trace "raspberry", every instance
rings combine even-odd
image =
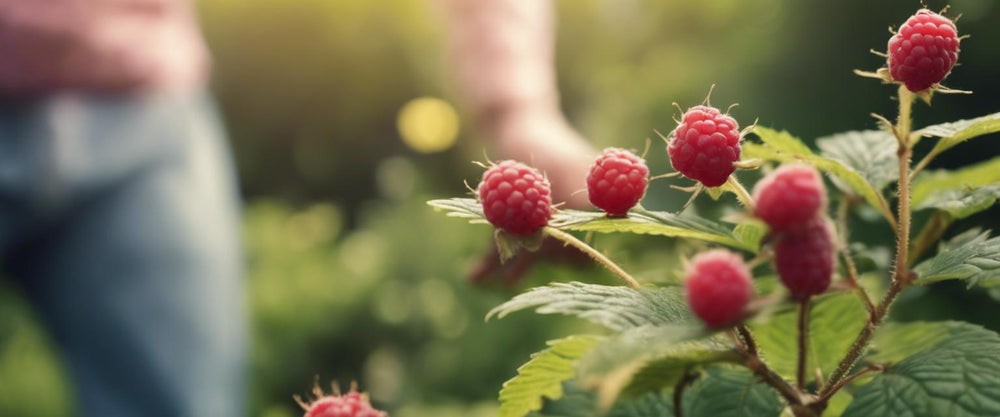
[[[750,272],[738,255],[722,249],[716,249],[699,254],[693,258],[687,270],[685,282],[687,302],[693,313],[704,321],[708,327],[717,328],[734,323],[740,319],[753,294]]]
[[[831,229],[824,216],[817,216],[808,223],[804,228],[780,236],[774,247],[776,269],[782,282],[789,290],[793,298],[800,300],[822,293],[829,287],[834,265],[834,241]]]
[[[682,120],[673,133],[673,138],[667,147],[671,163],[675,170],[689,178],[701,182],[704,186],[712,187],[721,186],[735,169],[733,163],[739,160],[741,150],[739,126],[732,117],[720,113],[718,109],[706,106],[695,106],[684,113]]]
[[[478,189],[478,194],[486,219],[497,228],[513,235],[521,236],[530,235],[546,225],[552,214],[549,182],[535,169],[516,161],[506,160],[496,164],[485,171]]]
[[[826,203],[826,194],[822,178],[814,167],[804,164],[788,164],[782,166],[757,183],[754,189],[754,195],[755,205],[754,214],[770,226],[772,233],[778,234],[804,226],[821,212]]]
[[[588,194],[592,204],[608,213],[612,217],[624,217],[631,208],[635,206],[645,193],[648,182],[648,169],[645,163],[641,158],[626,150],[618,148],[607,148],[597,158],[595,162],[591,167],[587,178]]]
[[[319,398],[309,404],[303,404],[297,396],[296,399],[299,403],[306,411],[303,417],[388,417],[387,413],[375,409],[370,403],[366,395],[358,392],[352,387],[351,391],[345,394],[341,395],[335,385],[333,394],[324,396],[318,386],[314,390],[314,392]]]
[[[907,89],[913,92],[922,91],[943,80],[957,62],[960,40],[957,35],[957,29],[953,22],[947,18],[931,11],[923,9],[908,19],[890,39],[888,43],[888,56],[887,61],[890,73],[894,80],[904,83]]]

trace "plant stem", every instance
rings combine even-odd
[[[912,181],[918,173],[922,171],[940,152],[935,147],[918,163],[909,175],[909,179]]]
[[[674,405],[674,413],[675,417],[683,417],[683,411],[682,402],[684,389],[692,382],[697,379],[698,373],[693,372],[689,369],[686,369],[682,378],[675,386],[673,395]]]
[[[910,250],[908,266],[912,266],[917,259],[927,250],[931,248],[938,240],[952,223],[952,219],[946,214],[937,210],[927,222],[912,244]]]
[[[843,196],[840,201],[837,214],[837,223],[840,251],[844,263],[847,280],[859,295],[866,307],[867,311],[871,314],[875,307],[865,288],[860,285],[857,268],[848,248],[849,244],[849,237],[848,218],[852,202],[847,196]]]
[[[798,347],[797,382],[797,386],[800,391],[804,389],[806,380],[807,353],[808,351],[808,319],[810,303],[809,297],[800,301],[798,310]]]
[[[840,380],[827,394],[820,396],[817,400],[818,403],[827,401],[840,389],[847,384],[856,379],[870,372],[883,371],[886,367],[882,365],[872,365]]]
[[[544,233],[580,250],[589,256],[594,260],[607,268],[635,290],[640,288],[639,282],[608,258],[592,247],[570,234],[554,228],[546,226],[544,229]]]
[[[732,191],[743,206],[744,205],[748,210],[754,210],[754,202],[752,197],[749,192],[745,189],[735,176],[731,174],[727,180],[727,182],[731,187]]]
[[[756,343],[748,328],[745,325],[741,324],[735,327],[744,342],[743,350],[744,358],[744,365],[750,370],[761,377],[762,381],[776,390],[790,405],[802,405],[803,403],[800,392],[767,366],[760,357],[758,352]]]
[[[899,159],[898,212],[897,250],[892,277],[892,284],[882,300],[871,313],[869,321],[856,338],[844,359],[839,364],[819,396],[829,398],[842,386],[841,382],[862,355],[875,331],[884,319],[891,304],[899,293],[912,279],[908,269],[908,259],[910,224],[910,181],[908,172],[912,150],[909,142],[911,106],[915,96],[901,84],[899,88],[899,116],[894,131],[900,146],[897,153]]]

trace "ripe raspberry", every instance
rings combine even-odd
[[[784,165],[757,183],[754,188],[755,216],[761,219],[770,226],[772,233],[778,234],[804,226],[822,211],[826,203],[826,193],[822,178],[815,168],[809,165],[796,163]]]
[[[732,324],[740,319],[753,294],[750,272],[738,255],[722,249],[716,249],[699,254],[693,258],[686,274],[685,284],[687,302],[693,313],[704,321],[708,327],[717,328]]]
[[[667,147],[671,163],[675,170],[689,178],[700,182],[707,187],[721,186],[735,169],[733,163],[739,160],[741,150],[740,145],[740,135],[738,123],[731,117],[720,113],[718,109],[706,106],[696,106],[685,111],[680,123],[673,133],[673,138]]]
[[[304,404],[297,396],[296,399],[299,403],[306,411],[303,417],[388,417],[387,413],[375,409],[370,403],[366,395],[358,392],[352,387],[351,391],[345,394],[341,395],[336,387],[334,387],[334,393],[325,397],[319,387],[315,387],[314,392],[319,398],[309,404]]]
[[[789,290],[792,297],[799,300],[824,292],[830,285],[834,264],[834,239],[830,226],[824,216],[817,216],[808,223],[806,227],[780,236],[774,247],[776,268],[781,280]]]
[[[478,189],[478,194],[486,219],[497,228],[513,235],[522,236],[532,234],[546,225],[552,214],[549,182],[535,169],[516,161],[506,160],[498,163],[485,171]]]
[[[953,22],[947,18],[923,8],[908,19],[890,39],[888,43],[888,56],[887,60],[890,73],[893,79],[904,83],[907,89],[913,92],[922,91],[943,80],[957,62],[960,40],[957,35],[957,29]]]
[[[597,158],[595,162],[591,167],[587,178],[588,194],[592,204],[608,213],[612,217],[624,217],[631,208],[635,206],[645,193],[648,183],[648,168],[642,159],[631,152],[618,148],[607,148]]]

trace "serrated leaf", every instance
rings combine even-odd
[[[791,162],[798,161],[812,165],[818,169],[834,176],[851,190],[862,197],[873,207],[887,218],[892,218],[892,213],[883,195],[857,171],[836,160],[815,154],[800,140],[783,131],[779,132],[774,130],[758,126],[753,131],[763,140],[764,145],[745,142],[743,146],[743,158],[754,158],[782,162]]]
[[[562,384],[564,395],[556,400],[546,400],[541,410],[537,412],[529,414],[529,416],[536,417],[598,417],[602,415],[597,408],[595,395],[591,391],[585,390],[580,387],[573,381],[567,381]]]
[[[1000,415],[1000,335],[971,324],[963,324],[945,339],[891,366],[888,370],[854,392],[854,400],[844,413],[844,417],[877,416],[901,416],[924,417],[948,416],[953,417],[983,417]]]
[[[926,322],[888,323],[880,327],[874,335],[870,351],[865,358],[866,362],[875,364],[900,361],[910,356],[939,343],[966,329],[967,324],[954,321],[946,321],[944,322]]]
[[[633,210],[625,218],[610,218],[602,213],[565,210],[555,214],[550,222],[550,226],[565,230],[605,233],[622,232],[697,239],[721,244],[735,248],[756,252],[759,248],[736,238],[731,231],[720,224],[709,220],[689,215],[683,216],[671,213],[640,210]]]
[[[682,403],[684,417],[777,417],[785,406],[773,389],[757,381],[757,376],[744,369],[714,367],[709,369],[684,392]]]
[[[987,161],[982,162],[951,171],[943,170],[926,171],[917,176],[913,182],[911,189],[911,201],[914,206],[919,205],[932,194],[945,190],[958,190],[974,188],[1000,182],[1000,156]]]
[[[649,393],[637,399],[629,401],[623,401],[616,404],[607,415],[607,417],[670,417],[674,416],[673,396],[665,393]]]
[[[896,152],[898,147],[896,138],[890,133],[880,130],[869,130],[867,131],[853,131],[841,133],[816,139],[816,143],[822,156],[838,161],[862,175],[876,190],[881,190],[898,179],[899,170]]]
[[[989,115],[976,118],[929,126],[914,132],[917,135],[923,137],[937,137],[941,138],[932,150],[932,152],[939,153],[970,139],[983,135],[1000,131],[1000,113],[994,113]]]
[[[566,338],[548,342],[549,348],[540,352],[533,354],[530,360],[518,369],[518,375],[504,383],[499,395],[501,404],[498,417],[520,417],[542,408],[543,398],[558,399],[563,395],[563,382],[575,376],[575,362],[597,343],[601,338],[594,336],[572,336]]]
[[[750,220],[737,224],[732,233],[736,240],[740,241],[745,245],[749,247],[759,248],[762,240],[767,234],[769,229],[767,225],[761,221],[757,220]]]
[[[989,232],[981,232],[974,228],[957,236],[943,245],[935,256],[918,264],[913,270],[917,275],[916,284],[927,284],[943,280],[956,279],[967,280],[970,287],[974,285],[989,286],[1000,284],[1000,237],[989,238]]]
[[[596,386],[600,405],[605,408],[614,402],[627,386],[631,397],[672,385],[680,379],[686,369],[693,366],[725,361],[736,362],[742,357],[734,351],[730,341],[720,337],[708,338],[709,334],[702,325],[674,326],[646,326],[631,329],[605,339],[580,360],[577,373],[586,386]]]
[[[487,316],[487,320],[494,315],[501,318],[516,311],[532,309],[541,314],[562,314],[576,316],[618,331],[644,326],[657,326],[694,323],[695,321],[688,308],[680,289],[675,287],[634,289],[622,286],[610,286],[573,282],[569,283],[553,283],[547,286],[534,288],[513,298],[490,311]]]
[[[810,310],[809,325],[808,376],[814,375],[813,371],[818,365],[826,376],[834,369],[848,350],[858,332],[863,328],[867,320],[866,308],[854,293],[846,293],[823,297],[814,302]],[[794,378],[797,366],[798,352],[793,335],[797,334],[798,322],[798,314],[797,309],[777,314],[768,322],[751,324],[752,330],[765,361],[778,373],[789,378]]]
[[[427,204],[439,211],[445,211],[447,216],[470,219],[470,223],[487,223],[481,205],[477,200],[469,198],[451,198],[449,199],[437,199],[428,201]]]
[[[1000,182],[979,187],[942,190],[931,194],[922,200],[920,204],[915,206],[915,210],[934,209],[945,211],[952,219],[961,219],[983,211],[993,206],[1000,197]]]

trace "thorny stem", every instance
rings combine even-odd
[[[607,268],[634,289],[640,289],[640,284],[635,279],[607,257],[592,247],[570,234],[554,228],[546,226],[544,229],[544,233],[580,250],[589,256],[594,260]]]
[[[740,203],[749,210],[754,210],[754,202],[752,197],[750,194],[742,185],[734,175],[730,175],[727,181]]]
[[[744,324],[736,325],[736,329],[742,339],[744,344],[740,347],[743,352],[745,366],[760,377],[768,385],[774,388],[790,405],[802,405],[803,401],[799,391],[766,365],[760,357],[753,337],[748,328]]]
[[[674,415],[677,417],[682,417],[683,413],[682,401],[683,397],[683,391],[689,384],[697,379],[699,373],[693,372],[689,369],[686,369],[682,378],[675,386],[673,394],[674,406]]]
[[[808,319],[810,303],[810,299],[808,297],[800,301],[798,311],[798,358],[796,380],[797,386],[800,391],[804,388],[806,380],[806,370],[808,346]]]
[[[827,401],[841,388],[852,381],[868,373],[873,372],[884,371],[886,367],[880,364],[874,364],[876,365],[871,365],[848,376],[840,380],[833,388],[830,392],[820,396],[817,400],[818,403]]]
[[[889,307],[900,292],[912,279],[908,266],[910,222],[910,189],[909,168],[912,151],[909,138],[911,120],[910,116],[914,95],[902,85],[899,88],[899,116],[894,130],[899,144],[899,161],[897,251],[892,276],[892,284],[882,300],[871,313],[869,321],[856,338],[846,356],[840,363],[828,381],[827,385],[820,394],[821,398],[829,398],[843,385],[841,381],[846,377],[866,348],[872,336],[887,314]]]
[[[856,265],[851,255],[848,247],[849,237],[848,218],[852,202],[850,199],[845,197],[840,200],[837,215],[837,233],[840,239],[839,245],[841,256],[843,260],[847,279],[849,283],[855,290],[864,303],[870,315],[873,311],[875,306],[867,292],[859,283],[859,276]]]

